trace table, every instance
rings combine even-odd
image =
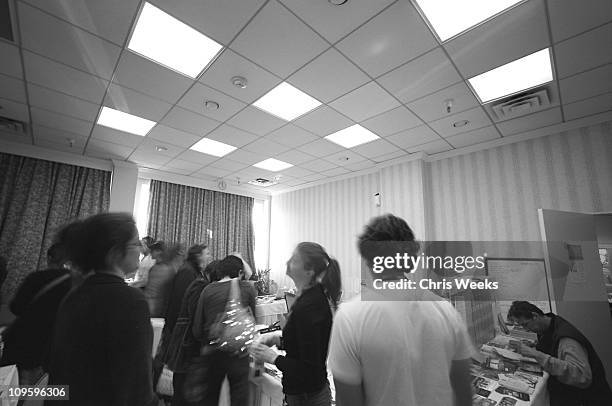
[[[488,368],[476,362],[474,383],[479,382],[483,389],[491,392],[486,399],[496,402],[495,406],[499,406],[499,402],[505,397],[509,397],[516,400],[515,406],[549,406],[549,401],[547,387],[548,373],[544,372],[542,376],[522,370],[513,372],[504,372]],[[502,386],[494,379],[490,378],[496,374],[505,374],[514,378],[520,378],[529,379],[536,383],[528,401],[524,401],[512,396],[503,394],[496,392],[496,389]],[[500,360],[511,366],[516,366],[520,361],[509,361],[494,352],[494,346],[500,346],[508,347],[510,340],[515,340],[517,338],[500,334],[488,343],[481,347],[481,362],[486,356],[492,360],[494,365]],[[479,397],[475,397],[474,405],[487,405],[484,400]],[[477,381],[480,377],[482,381]]]
[[[269,303],[259,304],[256,305],[256,324],[263,324],[267,326],[279,320],[281,315],[285,314],[288,312],[285,300],[281,298],[280,300],[276,300]]]

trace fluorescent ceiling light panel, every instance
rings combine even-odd
[[[542,50],[496,68],[469,79],[470,84],[481,101],[483,103],[518,92],[549,82],[553,80],[553,75],[549,47]]]
[[[220,44],[154,6],[149,3],[145,3],[137,22],[128,45],[129,49],[167,67],[171,68],[192,78],[196,78],[200,73],[222,48]]]
[[[104,106],[98,118],[97,124],[99,125],[134,134],[144,136],[156,125],[156,122],[110,108]]]
[[[203,138],[191,147],[189,148],[191,149],[205,154],[212,155],[217,157],[221,157],[237,149],[236,147],[217,141],[207,138]]]
[[[524,0],[423,0],[416,0],[418,5],[441,40],[444,41],[476,25]]]
[[[265,160],[255,164],[253,166],[270,171],[277,172],[289,168],[293,166],[292,164],[271,158]]]
[[[291,85],[285,82],[283,82],[256,101],[253,105],[269,113],[288,121],[292,120],[321,105],[322,103]]]
[[[336,132],[325,137],[328,140],[346,148],[351,148],[355,146],[367,143],[380,138],[380,137],[358,124],[352,126]]]

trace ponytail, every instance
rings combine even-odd
[[[329,257],[329,263],[323,277],[320,282],[323,287],[326,294],[331,303],[331,304],[335,311],[338,307],[342,293],[341,286],[341,274],[339,264],[337,260]]]
[[[337,309],[342,292],[341,287],[341,275],[338,261],[330,257],[322,246],[316,243],[310,242],[302,242],[297,245],[297,250],[303,258],[307,267],[314,271],[314,278],[323,288],[325,293],[333,308]]]

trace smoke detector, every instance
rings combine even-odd
[[[247,79],[241,76],[235,76],[231,78],[231,83],[235,86],[239,88],[244,89],[246,88],[248,83]]]
[[[219,103],[216,102],[211,100],[206,100],[204,104],[205,108],[208,110],[218,110],[220,107]]]

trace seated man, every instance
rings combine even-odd
[[[612,392],[607,382],[603,365],[589,340],[574,326],[559,316],[552,313],[545,314],[537,306],[525,301],[514,301],[508,313],[508,319],[520,325],[528,330],[538,334],[538,343],[535,349],[522,345],[521,350],[522,354],[536,359],[543,369],[549,373],[548,388],[550,395],[550,404],[557,406],[600,406],[609,405],[612,400]]]

